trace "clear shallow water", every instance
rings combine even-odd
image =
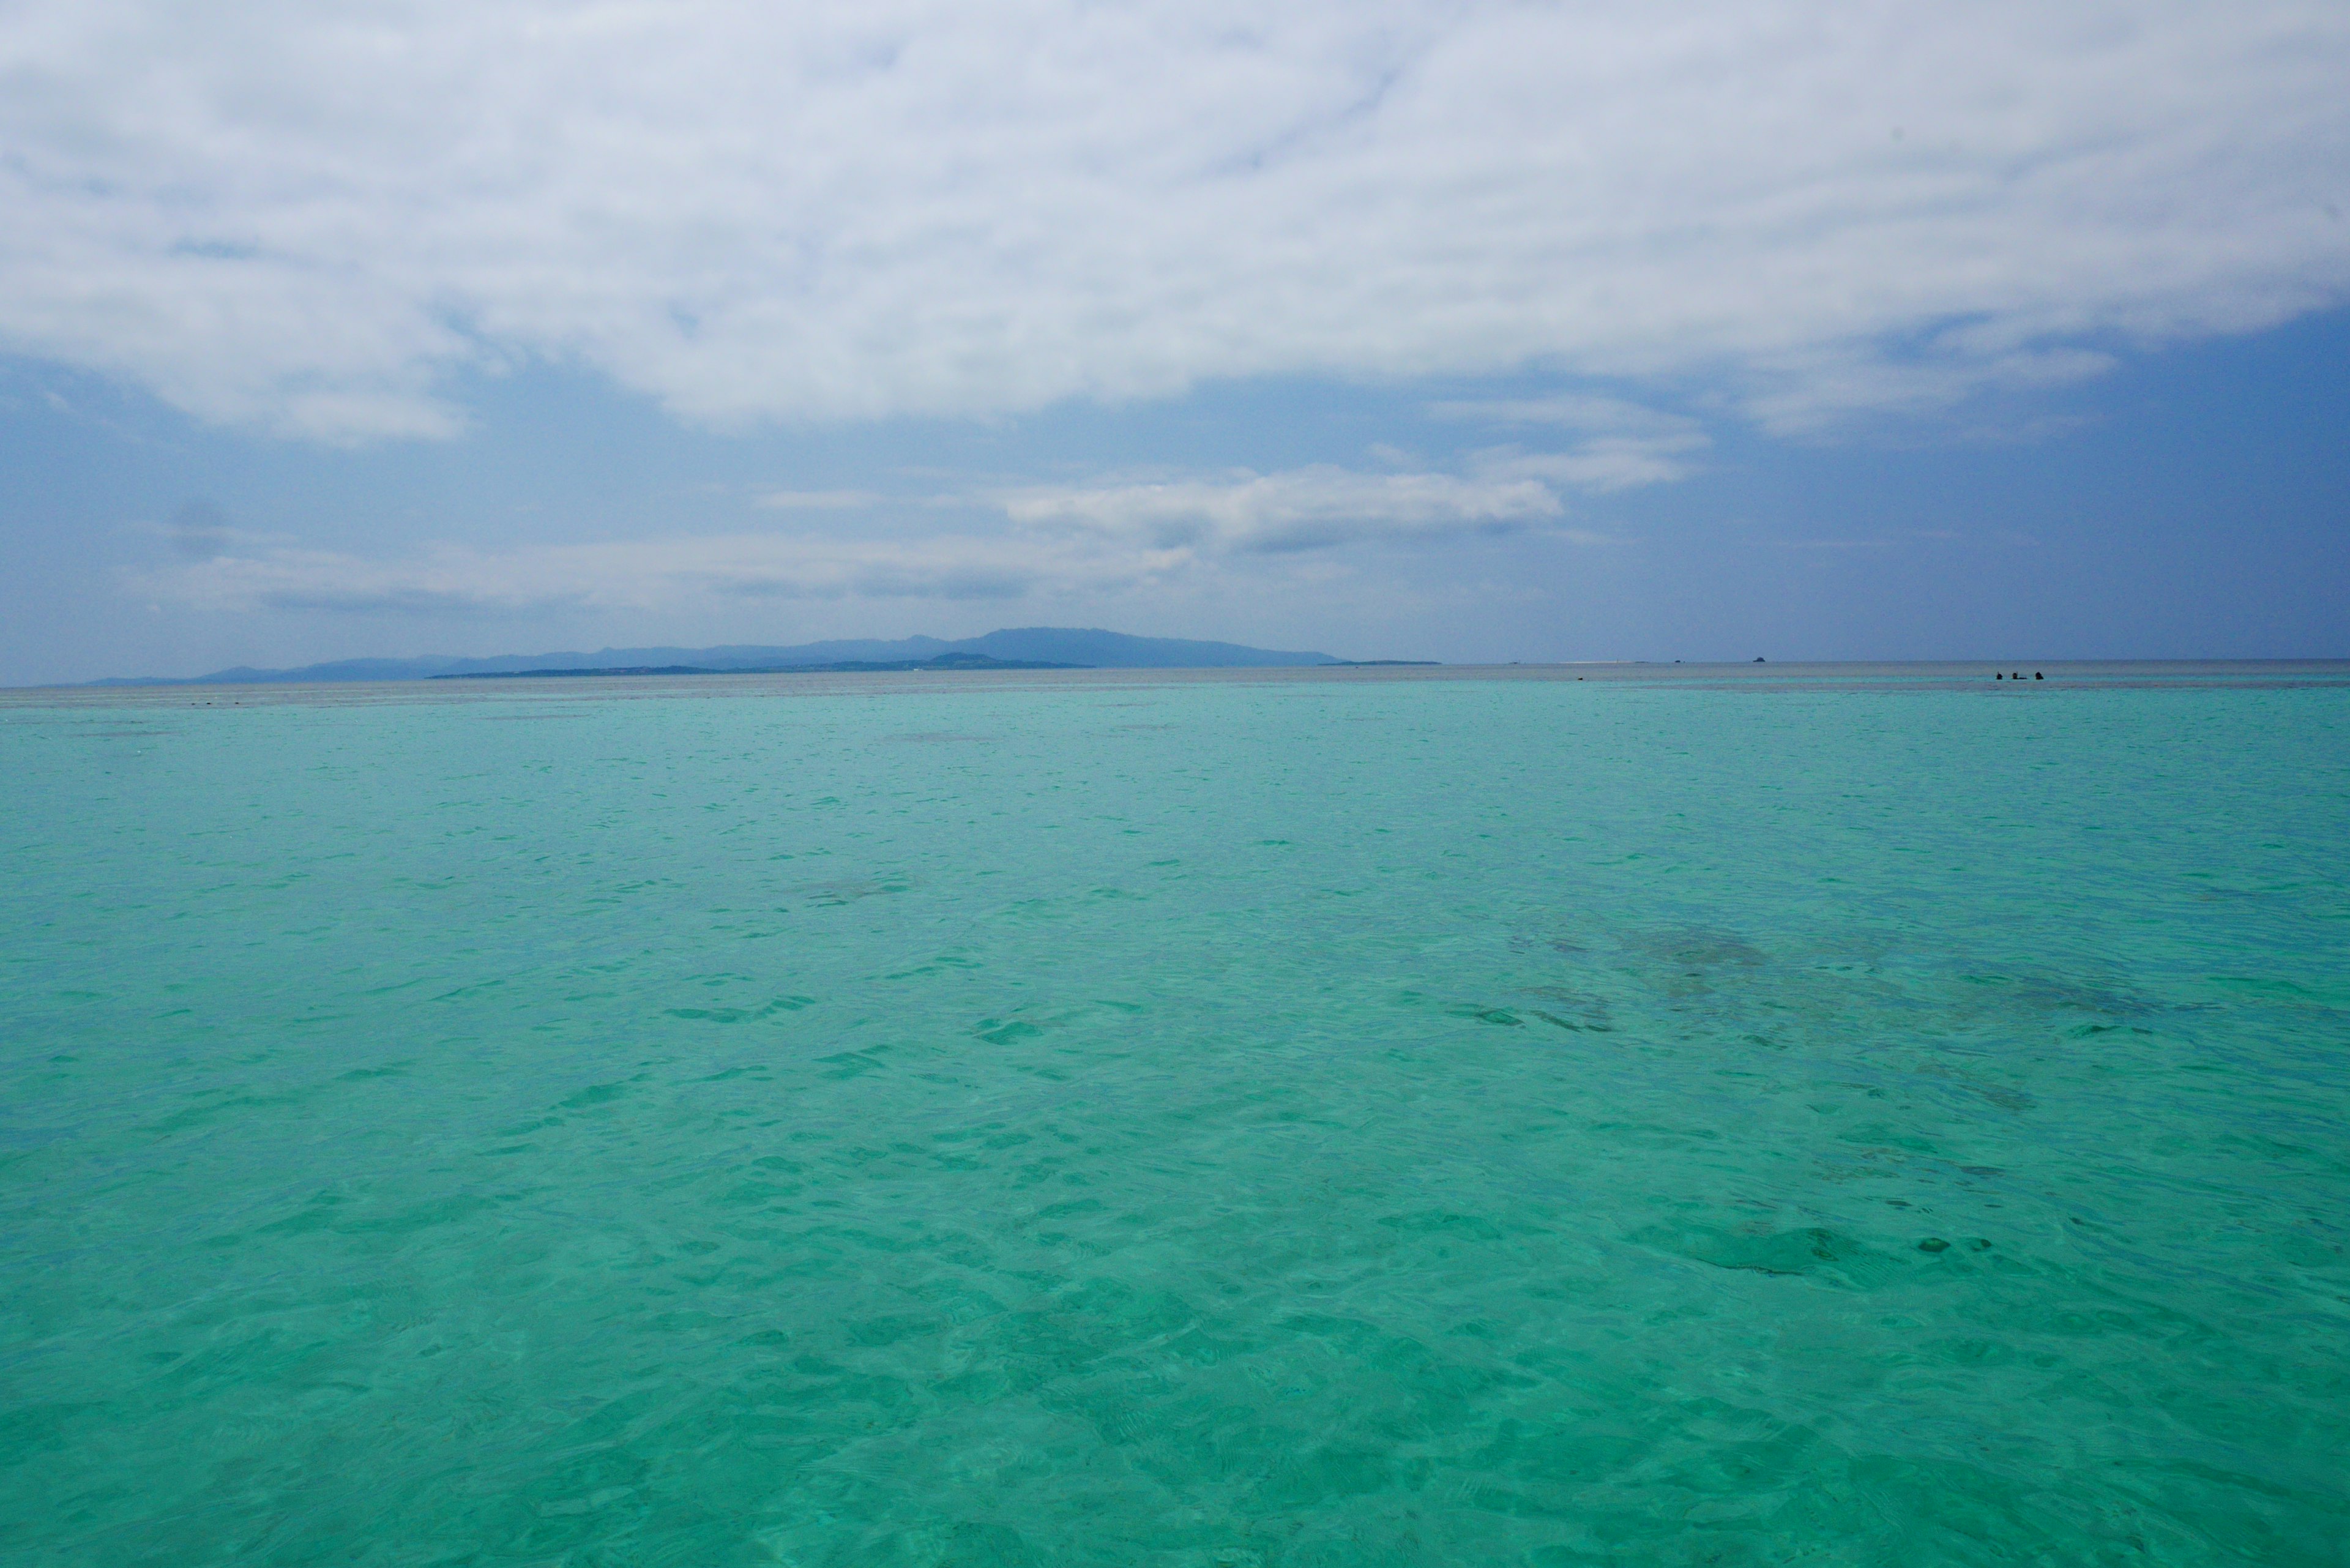
[[[2129,671],[2013,691],[1929,673],[1538,677],[888,679],[18,697],[0,729],[0,1558],[24,1563],[2343,1563],[2350,1513],[2350,687],[2334,671]]]

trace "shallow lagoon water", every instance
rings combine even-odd
[[[1991,690],[1978,670],[863,678],[11,695],[0,740],[0,1557],[36,1564],[1003,1564],[2344,1563],[2350,1507],[2350,671],[2048,670],[2050,683]]]

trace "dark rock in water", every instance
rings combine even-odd
[[[1555,1009],[1526,1008],[1528,1015],[1568,1032],[1613,1033],[1609,1008],[1603,999],[1563,987],[1527,987],[1527,994],[1541,997]]]
[[[1852,1289],[1870,1289],[1898,1277],[1898,1266],[1850,1236],[1819,1227],[1769,1234],[1691,1225],[1651,1226],[1627,1236],[1627,1241],[1721,1268],[1781,1277],[1809,1277],[1820,1282]]]
[[[1919,1251],[1930,1253],[1939,1253],[1949,1249],[1950,1243],[1945,1240],[1929,1237],[1920,1241],[1918,1245]]]
[[[1765,954],[1731,933],[1701,928],[1688,928],[1677,930],[1630,934],[1623,940],[1625,948],[1669,963],[1699,967],[1722,965],[1755,966],[1765,962]]]
[[[2058,977],[2029,977],[2012,979],[1984,977],[1980,982],[1989,995],[2015,1009],[2042,1013],[2088,1012],[2108,1022],[2143,1017],[2152,1011],[2144,1001],[2122,993]]]

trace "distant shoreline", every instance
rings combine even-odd
[[[2045,672],[2043,681],[1993,680],[2017,667],[2015,660],[1679,663],[1629,661],[1451,665],[1416,661],[1334,661],[1310,666],[1169,668],[920,664],[909,667],[788,667],[760,670],[660,667],[600,667],[439,679],[206,683],[188,681],[0,688],[0,709],[130,705],[231,707],[484,700],[518,679],[572,680],[576,687],[644,697],[831,691],[948,692],[1032,685],[1038,690],[1173,684],[1238,685],[1295,682],[1587,683],[1587,689],[1775,693],[1874,691],[1887,693],[1971,692],[2012,701],[2132,691],[2340,690],[2350,687],[2350,659],[2038,661],[2022,667]],[[485,681],[472,700],[465,695],[467,679]]]
[[[1142,637],[1095,628],[1005,628],[976,637],[948,640],[920,635],[894,640],[838,639],[790,646],[726,645],[701,648],[657,647],[606,648],[592,653],[567,652],[480,657],[442,655],[352,659],[287,669],[230,668],[191,678],[112,677],[85,683],[91,686],[234,685],[418,680],[454,678],[572,677],[902,671],[933,670],[1283,668],[1350,664],[1321,651],[1272,649],[1226,642]]]
[[[993,659],[983,657],[951,655],[926,660],[873,661],[859,660],[759,667],[726,668],[678,665],[651,667],[633,666],[445,673],[424,678],[436,681],[483,680],[901,672],[967,670],[1095,670],[1100,666],[1052,661]],[[1243,668],[1367,669],[1372,668],[1443,668],[1439,660],[1374,659],[1370,660],[1332,660],[1325,664],[1297,667],[1223,667]],[[1141,667],[1177,669],[1187,667]]]
[[[432,680],[447,680],[833,673],[968,670],[1092,670],[1095,666],[1054,661],[994,659],[984,656],[948,655],[931,659],[889,661],[849,660],[816,664],[732,668],[702,667],[685,665],[600,667],[444,673],[425,677]]]

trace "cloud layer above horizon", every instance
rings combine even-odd
[[[2350,275],[2350,7],[2311,3],[1868,5],[1718,1],[1672,9],[1488,4],[1020,4],[767,9],[702,3],[261,5],[201,12],[140,0],[0,5],[0,348],[126,380],[207,421],[341,442],[462,430],[462,379],[535,360],[589,368],[703,425],[1021,413],[1066,399],[1149,400],[1222,379],[1476,377],[1523,370],[1672,386],[1777,431],[2096,373],[2114,348],[2259,327],[2345,298]],[[1577,428],[1582,446],[1512,472],[1506,450],[1409,503],[1378,475],[1349,504],[1399,530],[1543,516],[1548,483],[1594,490],[1671,477],[1695,435],[1561,402],[1482,411],[1494,424]],[[1317,523],[1272,474],[1191,490],[1108,485],[1006,504],[1015,523],[1248,551],[1312,545]]]
[[[141,572],[134,585],[140,595],[201,610],[432,614],[512,614],[558,608],[660,613],[723,598],[786,600],[891,599],[971,600],[1124,592],[1218,572],[1250,556],[1294,556],[1353,545],[1508,534],[1540,527],[1570,543],[1600,543],[1599,535],[1555,525],[1565,509],[1549,486],[1526,478],[1465,479],[1432,472],[1373,474],[1318,466],[1269,474],[1234,473],[1213,479],[1031,487],[1005,494],[921,497],[911,508],[976,514],[959,526],[928,526],[911,536],[889,531],[887,503],[834,493],[770,494],[758,504],[781,510],[851,511],[850,526],[812,531],[740,533],[492,548],[441,543],[396,555],[359,555],[226,527],[213,508],[197,506],[161,532],[176,558]]]

